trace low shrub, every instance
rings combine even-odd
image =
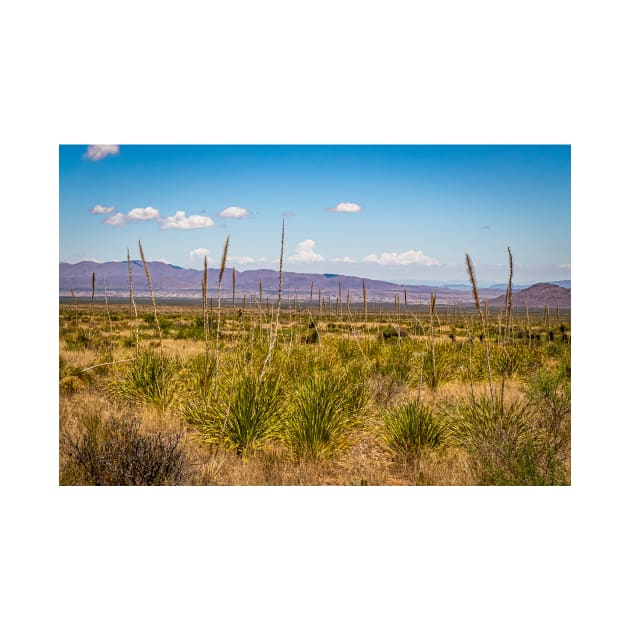
[[[469,453],[471,470],[478,483],[482,485],[556,485],[566,483],[566,478],[564,466],[543,434],[539,432],[531,416],[531,411],[528,406],[521,403],[515,403],[502,411],[497,408],[493,409],[491,401],[487,396],[460,405],[458,417],[452,429],[456,441]]]
[[[379,332],[378,338],[384,340],[398,340],[402,338],[407,337],[410,333],[404,328],[400,327],[388,326]]]
[[[123,421],[112,418],[102,421],[96,413],[85,418],[78,436],[67,431],[62,432],[60,442],[61,453],[65,461],[60,481],[62,485],[175,485],[181,483],[190,473],[189,464],[181,444],[182,435],[178,433],[145,433],[141,431],[137,420]]]

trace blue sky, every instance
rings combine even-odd
[[[345,146],[61,145],[60,150],[60,260],[66,262],[123,260],[128,246],[133,258],[138,258],[137,240],[141,239],[147,258],[200,269],[206,253],[212,266],[217,266],[225,238],[230,235],[229,265],[240,269],[277,267],[282,219],[286,221],[285,270],[345,274],[405,282],[454,282],[467,280],[463,257],[469,252],[481,283],[504,282],[507,277],[507,246],[512,247],[516,284],[570,278],[570,146],[485,146],[359,145]]]

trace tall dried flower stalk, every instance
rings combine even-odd
[[[208,309],[207,299],[208,279],[208,267],[207,256],[204,256],[204,267],[202,281],[202,307],[204,331],[205,351],[204,374],[204,383],[205,383],[208,375],[209,355],[210,348],[209,343],[209,332]]]
[[[368,317],[367,294],[366,289],[365,280],[363,278],[362,283],[363,302],[364,310],[364,316],[366,325],[367,327]]]
[[[219,342],[220,334],[221,312],[221,297],[222,281],[226,266],[229,243],[229,234],[225,242],[222,256],[218,282],[217,305],[217,325],[215,351],[215,386],[214,393],[216,398],[218,390],[219,368]]]
[[[232,306],[234,309],[235,305],[236,282],[236,271],[234,266],[232,269]]]
[[[486,363],[491,401],[493,413],[495,409],[495,401],[494,390],[492,380],[490,361],[489,346],[485,319],[482,310],[480,302],[477,284],[472,261],[469,255],[466,253],[466,263],[470,280],[472,285],[474,298],[481,324],[485,348],[486,359]]]
[[[113,341],[113,328],[111,316],[109,308],[107,292],[106,278],[104,273],[103,277],[104,285],[104,298],[106,309],[106,313],[109,325],[110,333],[110,338],[109,336],[110,344],[110,354],[113,359],[113,348],[114,350]]]
[[[505,336],[507,340],[510,335],[512,320],[512,292],[513,270],[513,260],[512,253],[510,247],[507,248],[509,259],[509,277],[508,286],[506,294],[506,327]]]
[[[128,276],[129,274],[130,300],[130,306],[133,311],[134,315],[135,327],[136,351],[137,356],[139,352],[139,326],[137,309],[134,296],[132,275],[132,271],[129,248],[127,248]]]
[[[506,320],[505,333],[503,339],[503,351],[505,354],[505,367],[502,374],[500,394],[500,402],[501,414],[504,410],[504,398],[505,384],[507,375],[508,363],[507,359],[509,358],[508,353],[507,346],[510,336],[512,313],[512,290],[513,268],[513,260],[510,247],[508,247],[509,265],[509,276],[508,285],[506,293]],[[499,337],[500,335],[500,310],[499,308]]]
[[[278,295],[278,299],[276,311],[275,323],[270,338],[268,352],[263,363],[263,364],[259,378],[259,382],[262,382],[266,370],[274,349],[278,334],[279,322],[279,317],[281,305],[282,291],[282,280],[283,260],[284,250],[285,228],[285,223],[283,218],[281,237],[281,247],[279,263],[279,274]]]
[[[163,349],[162,342],[162,334],[160,326],[158,317],[157,306],[155,298],[149,270],[144,254],[143,248],[140,240],[138,241],[139,249],[140,253],[143,264],[148,286],[149,287],[153,308],[154,313],[154,317],[159,338],[160,351],[161,353]]]
[[[531,339],[532,335],[531,330],[531,324],[529,314],[528,306],[528,302],[526,299],[525,303],[526,321],[527,325],[528,343],[528,347],[531,347]]]
[[[91,300],[92,306],[94,302],[95,290],[95,277],[96,279],[95,271],[93,271],[92,274],[92,285],[91,296]]]
[[[436,376],[435,348],[435,331],[434,324],[435,314],[436,294],[431,293],[430,304],[430,326],[431,346],[432,368],[432,383],[435,385],[437,381]]]
[[[550,316],[549,307],[547,303],[545,306],[545,327],[547,334],[549,333],[550,321]]]
[[[336,314],[338,318],[340,313],[339,313],[342,301],[342,288],[341,281],[338,281],[338,293],[336,305]]]

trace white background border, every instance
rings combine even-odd
[[[6,298],[2,326],[9,351],[4,356],[3,527],[4,628],[215,628],[513,628],[620,627],[628,624],[623,580],[628,562],[625,459],[628,413],[619,396],[625,389],[621,257],[625,250],[628,166],[627,34],[619,3],[584,4],[555,2],[445,2],[427,7],[418,2],[263,2],[200,3],[118,2],[17,3],[5,12],[1,47],[5,63],[2,169],[5,190],[2,235]],[[59,488],[57,473],[57,372],[58,147],[59,143],[559,143],[572,145],[573,383],[573,486],[569,488],[97,488]],[[595,325],[602,314],[612,317],[603,329]]]

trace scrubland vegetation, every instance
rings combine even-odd
[[[235,298],[227,273],[222,300],[210,301],[208,286],[200,287],[201,304],[144,303],[114,304],[100,296],[79,303],[77,299],[60,305],[60,485],[135,485],[170,484],[210,485],[395,484],[447,485],[553,485],[570,484],[570,312],[528,309],[492,308],[477,303],[471,306],[396,303],[388,305],[369,304],[363,295],[341,300],[298,299],[279,293],[274,305],[256,295]]]

